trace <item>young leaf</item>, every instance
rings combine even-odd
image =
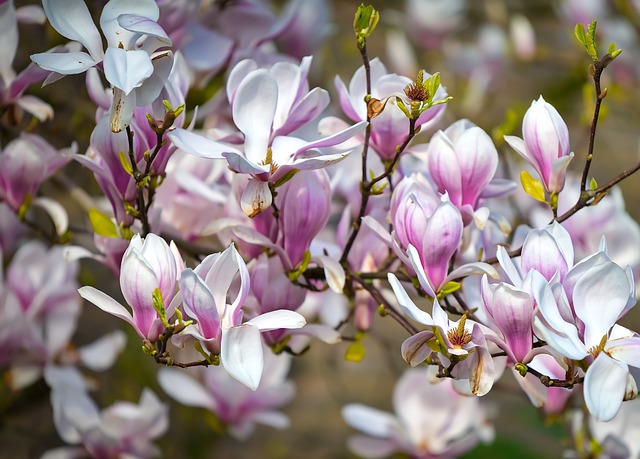
[[[120,151],[119,154],[119,158],[124,170],[130,175],[133,175],[133,171],[132,166],[127,155],[122,151]]]
[[[575,35],[579,42],[586,48],[586,44],[587,45],[585,32],[584,25],[580,23],[577,23],[575,27]]]
[[[595,179],[596,178],[592,178],[590,182],[590,189],[592,190],[596,190],[598,187],[598,185]]]
[[[346,350],[345,355],[345,360],[352,362],[358,362],[362,361],[366,353],[366,350],[364,346],[361,341],[356,341],[351,343]]]
[[[520,175],[521,182],[523,187],[524,191],[535,199],[541,202],[546,202],[544,191],[544,188],[541,182],[530,175],[528,171],[523,170]]]
[[[596,22],[595,18],[588,27],[586,41],[587,41],[586,48],[588,53],[593,60],[597,62],[598,58],[596,48],[595,38]]]
[[[108,217],[102,213],[98,210],[94,208],[89,210],[88,212],[91,224],[95,233],[101,236],[104,236],[112,238],[117,238],[119,237],[115,223]]]

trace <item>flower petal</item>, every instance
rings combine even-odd
[[[144,50],[132,50],[128,51],[120,48],[109,47],[106,52],[104,60],[104,69],[106,79],[114,86],[122,90],[127,95],[135,88],[140,87],[145,80],[150,77],[154,69],[149,56]]]
[[[254,391],[256,390],[260,382],[263,370],[264,362],[262,343],[260,335],[260,331],[257,327],[246,324],[223,330],[223,335],[221,349],[221,361],[224,367],[232,377]]]
[[[183,371],[171,368],[161,368],[157,374],[158,382],[164,391],[171,397],[183,405],[193,407],[201,407],[210,409],[214,409],[217,405],[214,399],[201,383],[197,381]]]
[[[101,36],[93,21],[90,13],[84,1],[82,0],[43,0],[43,6],[50,23],[56,31],[68,39],[81,43],[88,51],[94,61],[98,62],[102,60],[104,56]]]
[[[145,337],[134,323],[133,318],[127,309],[119,303],[109,296],[93,287],[85,286],[78,289],[78,293],[86,300],[92,303],[105,312],[123,320],[132,325],[141,338],[145,338]]]
[[[245,325],[253,325],[261,331],[267,331],[279,329],[294,329],[303,327],[306,323],[305,318],[300,314],[293,311],[280,309],[262,314],[246,322]]]
[[[31,55],[31,60],[43,69],[65,75],[81,73],[96,65],[97,62],[89,55],[83,52],[76,52],[62,53],[46,52]]]
[[[601,352],[588,369],[585,376],[584,385],[584,396],[587,407],[592,416],[599,421],[608,421],[614,418],[618,412],[623,400],[627,383],[628,367],[625,363],[620,362],[611,358],[605,353]]]

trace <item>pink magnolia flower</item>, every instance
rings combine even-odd
[[[458,248],[462,240],[463,222],[459,210],[444,196],[440,199],[434,199],[434,193],[426,192],[428,188],[420,186],[418,182],[408,179],[403,179],[404,185],[400,184],[396,189],[392,201],[391,217],[394,227],[394,233],[398,241],[400,248],[410,256],[409,248],[413,246],[418,257],[417,261],[422,267],[432,291],[437,292],[446,282],[450,259]]]
[[[288,182],[280,188],[276,199],[280,213],[280,229],[282,237],[281,244],[289,256],[293,266],[297,266],[302,261],[304,254],[309,248],[313,239],[325,226],[330,216],[331,198],[331,193],[328,175],[324,170],[317,171],[300,171]]]
[[[482,210],[486,217],[474,212],[478,209],[479,201],[485,194],[492,197],[508,192],[513,185],[511,181],[501,180],[493,180],[498,164],[498,155],[491,139],[484,131],[467,120],[459,120],[451,125],[444,131],[438,131],[431,139],[426,154],[429,173],[441,193],[447,193],[451,201],[461,212],[467,225],[473,216],[480,220],[478,225],[482,228],[489,214],[488,209]]]
[[[436,352],[432,346],[440,350],[437,354],[445,368],[455,359],[456,363],[451,374],[455,380],[454,385],[459,392],[481,396],[489,392],[497,374],[493,359],[489,350],[485,332],[477,322],[463,318],[458,321],[451,321],[435,297],[432,312],[433,316],[419,309],[411,299],[402,285],[393,273],[389,273],[388,278],[399,305],[405,314],[414,320],[431,328],[420,332],[406,339],[402,345],[402,356],[412,366],[416,366],[424,362],[431,354]]]
[[[78,147],[74,144],[67,149],[57,150],[46,141],[38,135],[22,133],[20,137],[11,141],[0,154],[0,196],[13,211],[18,211],[27,199],[33,199],[37,202],[36,194],[41,184],[69,162]]]
[[[241,204],[246,214],[253,217],[272,205],[273,198],[270,188],[297,170],[319,169],[344,158],[350,152],[322,153],[319,148],[335,146],[347,140],[363,129],[365,123],[359,123],[330,136],[311,141],[307,141],[289,134],[316,118],[329,102],[328,95],[324,89],[316,88],[309,91],[306,77],[311,60],[305,57],[299,67],[289,63],[277,63],[268,70],[257,68],[255,61],[242,61],[235,66],[228,79],[227,92],[232,107],[234,123],[244,135],[244,144],[241,148],[208,139],[183,129],[176,129],[168,135],[178,148],[194,155],[214,159],[225,159],[232,170],[252,177],[242,195]]]
[[[171,46],[171,41],[163,29],[157,24],[159,9],[154,0],[142,0],[134,3],[118,0],[112,0],[105,5],[100,18],[100,25],[108,44],[107,51],[103,50],[102,38],[92,19],[84,0],[44,0],[43,6],[51,25],[62,35],[83,45],[88,52],[74,52],[64,53],[50,52],[31,55],[33,61],[44,69],[64,75],[81,73],[101,63],[106,78],[115,89],[111,112],[110,127],[113,132],[119,132],[129,125],[135,107],[148,105],[157,98],[172,68],[173,54],[166,49]]]
[[[66,443],[79,446],[56,448],[45,453],[43,459],[84,457],[88,455],[97,459],[107,459],[117,457],[127,457],[145,459],[157,456],[159,452],[158,448],[152,444],[152,440],[164,434],[168,428],[168,407],[159,400],[151,390],[145,388],[138,404],[119,401],[101,411],[88,394],[88,388],[81,374],[73,367],[58,367],[53,365],[46,368],[45,378],[51,389],[51,402],[53,409],[55,425],[59,435]]]
[[[584,392],[587,408],[596,419],[606,421],[614,417],[627,393],[627,380],[629,376],[629,366],[640,367],[640,337],[615,323],[635,304],[635,288],[630,270],[625,271],[609,259],[605,252],[599,252],[577,264],[568,272],[562,284],[556,283],[550,285],[546,279],[536,271],[532,271],[532,289],[538,308],[534,318],[534,331],[555,351],[569,359],[582,360],[586,358],[590,363],[585,375]]]
[[[43,24],[47,18],[41,8],[36,5],[23,6],[16,9],[13,0],[9,0],[0,3],[0,42],[4,43],[0,51],[0,106],[10,110],[11,116],[16,122],[20,120],[20,109],[30,113],[36,117],[42,122],[50,120],[53,116],[53,108],[38,98],[30,95],[24,95],[25,90],[32,84],[39,83],[46,79],[50,72],[43,70],[34,64],[29,65],[17,75],[12,65],[15,57],[18,45],[18,23],[35,24]]]
[[[121,319],[132,325],[140,338],[155,342],[163,329],[163,324],[154,305],[154,292],[159,291],[159,296],[167,312],[167,318],[172,317],[175,306],[171,304],[176,292],[178,273],[183,269],[183,263],[175,244],[168,245],[161,237],[151,233],[143,240],[137,233],[132,239],[123,257],[120,273],[120,283],[123,295],[125,299],[131,308],[132,314],[126,308],[109,296],[93,287],[88,286],[82,287],[78,291],[82,297],[94,304],[104,311]]]
[[[555,222],[541,229],[530,229],[522,246],[519,267],[508,255],[506,249],[502,246],[498,248],[497,253],[500,264],[508,279],[514,286],[521,288],[530,272],[534,270],[538,272],[549,282],[562,282],[569,270],[573,267],[574,255],[573,243],[569,233],[560,223]]]
[[[552,193],[559,193],[564,187],[567,168],[574,155],[570,150],[569,137],[567,126],[557,110],[540,96],[537,101],[533,101],[524,118],[522,128],[524,140],[514,136],[505,136],[506,142],[532,166],[538,174],[547,192]]]
[[[371,121],[372,127],[370,146],[379,155],[382,160],[389,161],[396,155],[396,147],[403,143],[409,133],[409,119],[396,104],[394,95],[405,97],[403,89],[412,83],[412,79],[394,74],[388,74],[385,66],[377,57],[370,61],[372,88],[371,96],[387,104],[384,110]],[[367,119],[367,104],[363,102],[366,94],[365,68],[361,66],[351,78],[348,89],[338,75],[335,79],[335,84],[339,94],[340,105],[344,113],[354,122],[360,122]],[[416,126],[420,126],[425,130],[437,123],[444,114],[445,104],[440,104],[432,107],[422,113],[416,122]],[[447,99],[446,89],[440,85],[433,100]],[[429,78],[430,74],[425,72],[424,79]]]
[[[196,320],[197,324],[188,326],[182,334],[196,338],[211,354],[220,355],[220,361],[230,375],[251,389],[256,390],[262,377],[264,366],[261,332],[286,328],[299,328],[306,324],[304,317],[293,311],[279,309],[270,311],[243,322],[243,306],[250,289],[250,279],[246,266],[233,244],[222,253],[209,255],[195,270],[185,269],[180,276],[180,289],[183,300],[183,306],[187,316]],[[239,275],[240,285],[238,292],[231,305],[227,303],[227,297],[236,275]]]
[[[293,399],[295,388],[292,382],[286,379],[290,364],[290,357],[284,354],[276,356],[268,349],[264,347],[265,371],[259,385],[253,391],[240,383],[219,367],[193,369],[188,372],[169,368],[161,369],[158,374],[159,384],[167,394],[183,405],[208,409],[227,427],[229,434],[240,440],[248,438],[254,430],[257,423],[280,429],[286,429],[290,423],[288,416],[276,410]]]
[[[454,390],[451,380],[445,379],[434,383],[431,369],[408,369],[398,381],[393,391],[393,403],[395,415],[360,404],[349,404],[342,408],[342,416],[348,425],[363,432],[367,436],[353,436],[348,441],[348,446],[355,454],[367,458],[382,458],[398,452],[417,459],[444,458],[452,458],[462,455],[481,442],[486,443],[492,441],[494,434],[486,411],[477,398],[464,396]]]
[[[503,282],[490,285],[485,274],[482,279],[481,287],[482,299],[481,308],[488,320],[484,323],[495,331],[500,339],[494,340],[507,354],[512,363],[527,362],[532,357],[530,353],[533,348],[533,332],[532,328],[534,309],[534,301],[529,293]]]

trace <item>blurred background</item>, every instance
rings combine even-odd
[[[503,159],[517,164],[516,154],[501,140],[501,134],[521,135],[522,116],[533,100],[541,95],[557,108],[569,126],[572,149],[576,155],[571,168],[580,172],[586,152],[593,102],[593,89],[587,69],[590,59],[574,37],[574,24],[598,19],[598,37],[601,51],[613,40],[624,52],[605,72],[604,85],[608,88],[596,140],[592,173],[600,184],[640,161],[639,137],[640,19],[639,2],[595,0],[391,0],[373,2],[381,17],[377,30],[368,41],[369,58],[379,57],[390,71],[414,78],[418,69],[441,73],[441,80],[453,97],[439,126],[442,130],[457,119],[468,118],[491,134]],[[180,406],[161,391],[156,380],[157,365],[140,351],[136,335],[127,328],[128,346],[111,371],[92,375],[98,389],[92,395],[101,407],[119,400],[137,400],[144,386],[151,387],[170,407],[170,431],[158,442],[164,457],[211,458],[304,458],[353,457],[346,448],[346,438],[353,433],[339,415],[343,404],[357,402],[390,411],[393,385],[406,366],[398,350],[407,333],[391,319],[377,317],[372,331],[365,337],[366,355],[361,363],[345,362],[346,343],[330,346],[314,341],[306,355],[293,359],[291,377],[297,385],[296,399],[283,410],[291,417],[291,428],[283,432],[260,426],[248,440],[240,442],[221,433],[205,410]],[[479,447],[464,457],[523,458],[560,457],[570,441],[565,425],[544,418],[528,401],[508,371],[483,399],[493,416],[497,434],[494,444]],[[297,7],[310,9],[309,46],[314,54],[310,83],[327,89],[332,97],[331,113],[340,114],[333,79],[338,74],[346,83],[361,64],[352,29],[353,15],[360,1],[302,0]],[[9,391],[6,381],[0,384],[0,458],[38,458],[45,450],[62,444],[53,425],[47,387],[42,381],[20,392]],[[95,121],[95,105],[88,99],[82,76],[70,76],[49,86],[29,91],[55,107],[56,117],[50,122],[2,129],[0,141],[4,146],[21,128],[37,132],[58,148],[77,140],[80,152],[85,152]],[[20,25],[20,44],[14,67],[20,69],[28,64],[30,55],[67,41],[48,26]],[[79,346],[110,330],[124,328],[121,322],[85,304],[74,343]],[[110,279],[110,295],[121,298],[116,279],[109,270],[91,261],[82,263],[82,286]],[[96,194],[100,191],[91,175],[77,164],[68,165],[57,180],[72,180]],[[628,213],[638,220],[640,181],[634,176],[621,185]],[[204,101],[223,87],[224,69],[206,85],[190,94],[187,110]],[[61,198],[66,191],[53,180],[42,191]],[[633,310],[623,323],[638,330],[640,317]],[[71,214],[75,226],[82,227],[88,223],[85,214]],[[288,3],[276,1],[267,4],[276,14],[288,7]],[[274,43],[280,50],[292,49],[286,37]],[[95,18],[104,3],[88,1]],[[418,140],[425,143],[431,134],[425,134]],[[17,7],[31,2],[16,1]]]

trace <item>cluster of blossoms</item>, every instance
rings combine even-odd
[[[348,341],[347,360],[360,361],[364,356],[363,337],[376,326],[376,315],[392,317],[408,335],[398,352],[410,367],[398,381],[393,398],[396,416],[355,403],[343,407],[344,422],[370,436],[351,438],[349,447],[362,457],[383,457],[398,451],[417,458],[455,457],[494,437],[489,412],[479,397],[490,393],[499,379],[511,373],[533,405],[549,415],[572,415],[578,453],[609,458],[621,444],[629,456],[638,446],[611,427],[634,415],[629,408],[638,391],[632,369],[640,367],[640,335],[619,323],[635,304],[640,258],[628,254],[640,241],[640,227],[627,215],[617,183],[639,169],[640,164],[600,187],[589,175],[599,110],[606,93],[600,86],[600,75],[621,52],[614,45],[599,58],[595,46],[595,24],[575,31],[591,58],[597,99],[587,159],[580,179],[567,170],[580,159],[571,150],[568,127],[559,112],[540,95],[522,116],[522,135],[492,135],[466,118],[440,129],[450,97],[438,74],[412,68],[415,78],[391,73],[379,58],[369,60],[365,44],[378,24],[379,12],[363,5],[357,11],[353,29],[363,62],[347,84],[336,75],[334,98],[345,116],[327,116],[331,92],[309,84],[317,38],[327,34],[327,24],[317,20],[326,10],[325,1],[290,1],[279,16],[265,4],[251,1],[217,2],[208,13],[203,2],[109,0],[101,7],[98,29],[84,0],[43,0],[43,7],[15,8],[12,0],[0,1],[0,38],[9,45],[0,55],[0,107],[19,128],[23,110],[44,121],[54,116],[52,107],[24,92],[33,83],[53,84],[65,75],[85,74],[87,94],[95,106],[95,121],[85,153],[75,143],[60,151],[38,135],[22,132],[0,149],[0,254],[6,258],[0,277],[0,367],[7,370],[13,388],[22,388],[42,377],[51,390],[54,423],[61,439],[72,446],[49,450],[43,457],[152,457],[160,452],[152,441],[170,429],[167,405],[146,388],[138,405],[120,401],[101,411],[89,395],[92,380],[77,367],[95,371],[109,369],[126,344],[120,330],[76,349],[71,343],[80,313],[81,297],[134,329],[145,355],[164,367],[156,374],[160,388],[180,404],[208,409],[233,437],[246,440],[258,423],[281,429],[289,426],[289,418],[278,410],[295,396],[295,386],[287,377],[290,364],[318,340],[330,345]],[[89,239],[70,232],[69,203],[43,196],[42,184],[72,162],[90,170],[102,194],[93,198],[66,179],[59,180],[86,211],[92,228]],[[71,43],[31,56],[32,63],[17,76],[11,65],[17,48],[18,21],[47,22]],[[461,2],[437,2],[447,21],[424,25],[425,17],[416,13],[409,25],[427,48],[441,41],[445,29],[459,22]],[[118,280],[123,303],[104,285],[78,287],[79,260],[89,258],[105,265]],[[502,161],[496,143],[504,143],[504,153],[521,155],[520,187]],[[224,85],[199,107],[185,107],[191,90],[205,91]],[[523,59],[529,54],[526,20],[513,25]],[[50,242],[53,248],[26,238],[29,230]],[[576,410],[570,400],[583,397],[585,410]],[[490,62],[478,71],[493,75]]]

